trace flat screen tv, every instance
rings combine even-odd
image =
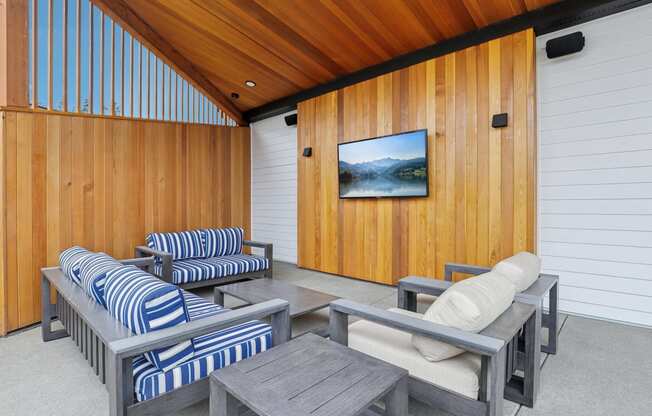
[[[427,131],[426,129],[338,144],[338,158],[339,194],[340,198],[375,198],[398,197],[428,197]]]

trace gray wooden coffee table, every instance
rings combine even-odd
[[[210,416],[238,416],[242,404],[258,416],[352,416],[360,414],[377,414],[369,408],[379,399],[385,402],[387,416],[408,416],[408,371],[312,334],[306,334],[253,357],[213,372],[210,377]]]
[[[297,286],[292,284],[277,280],[265,278],[257,279],[220,286],[215,287],[214,292],[215,303],[222,306],[224,305],[224,295],[227,294],[251,304],[259,303],[273,299],[282,299],[288,301],[290,306],[290,317],[294,318],[326,307],[333,301],[339,299],[338,297],[317,291]]]

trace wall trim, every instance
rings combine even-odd
[[[644,5],[652,2],[652,0],[565,0],[488,26],[417,50],[316,86],[247,111],[243,115],[248,122],[255,122],[297,109],[297,103],[361,82],[444,55],[518,32],[533,27],[537,35],[548,33]]]

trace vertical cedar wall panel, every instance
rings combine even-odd
[[[521,250],[534,251],[535,215],[535,96],[534,33],[528,30],[425,62],[306,101],[299,105],[298,148],[313,147],[313,158],[298,157],[298,216],[299,266],[357,278],[390,284],[409,274],[442,278],[445,262],[463,262],[488,265]],[[340,200],[338,196],[337,143],[424,128],[428,129],[429,194],[427,198]],[[491,129],[491,114],[509,112],[509,128]]]
[[[6,254],[0,267],[6,267],[5,289],[8,332],[40,320],[39,268],[57,264],[59,250],[75,245],[106,252],[118,258],[133,257],[134,246],[144,243],[145,233],[152,231],[173,231],[202,227],[235,225],[250,229],[250,144],[249,129],[50,114],[6,111],[2,152],[6,154],[3,187],[6,193]]]

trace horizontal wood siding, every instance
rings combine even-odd
[[[534,33],[529,30],[432,60],[306,101],[299,105],[298,148],[298,264],[303,267],[389,284],[409,274],[442,278],[444,263],[453,261],[489,265],[516,252],[535,249],[536,189],[536,153]],[[424,128],[428,130],[429,198],[342,200],[338,198],[337,143]],[[491,129],[491,114],[509,113],[509,128]],[[300,149],[313,146],[313,158],[300,157]]]
[[[252,238],[257,241],[270,242],[274,244],[274,258],[280,260],[296,264],[297,259],[297,126],[287,126],[284,119],[285,114],[251,124],[252,148]]]
[[[3,149],[7,161],[4,171],[6,194],[6,280],[7,330],[14,330],[40,320],[39,269],[44,266],[57,265],[59,251],[73,245],[79,245],[120,258],[131,257],[135,246],[143,243],[146,233],[152,231],[173,231],[202,227],[235,225],[245,227],[249,237],[250,221],[250,144],[249,129],[214,126],[9,111],[5,113]]]
[[[546,271],[560,275],[560,311],[648,326],[652,326],[652,45],[652,6],[648,5],[537,38],[540,123],[539,250]],[[554,60],[545,57],[545,41],[574,31],[582,31],[586,38],[586,48],[579,53]]]

